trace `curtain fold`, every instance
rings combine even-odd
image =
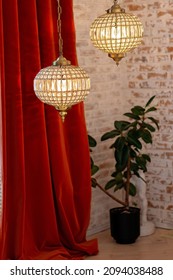
[[[71,259],[80,258],[88,254],[94,254],[98,253],[97,240],[86,241],[86,232],[89,224],[91,195],[89,149],[84,115],[83,104],[76,105],[69,111],[64,124],[62,122],[56,110],[52,107],[44,104],[37,99],[33,91],[33,79],[40,69],[51,64],[58,56],[57,13],[57,0],[32,0],[28,1],[6,0],[0,0],[1,46],[1,83],[3,150],[3,211],[1,231],[1,259]],[[61,0],[62,10],[62,33],[64,41],[64,56],[75,64],[77,63],[75,44],[75,31],[73,19],[73,0]]]

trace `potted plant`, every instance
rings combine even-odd
[[[158,120],[149,114],[157,110],[157,108],[150,105],[156,96],[152,96],[145,105],[144,107],[137,105],[131,108],[131,111],[124,114],[125,117],[128,117],[128,120],[116,120],[114,123],[114,129],[101,136],[101,141],[105,141],[109,139],[113,139],[113,143],[111,144],[110,148],[114,150],[115,166],[115,171],[111,174],[112,178],[106,184],[104,189],[96,179],[92,177],[92,187],[99,187],[102,191],[121,204],[121,207],[117,207],[110,209],[110,224],[112,237],[119,243],[134,243],[140,234],[140,208],[130,206],[129,198],[136,195],[136,186],[134,182],[134,177],[144,180],[140,172],[147,172],[147,163],[151,161],[150,156],[143,152],[143,145],[152,144],[153,133],[158,129],[159,129]],[[113,188],[114,192],[123,189],[125,194],[124,200],[120,200],[108,191]],[[91,156],[91,168],[92,176],[100,169],[94,163],[94,162]],[[96,147],[96,142],[93,137],[89,136],[90,138],[89,143],[90,147]]]

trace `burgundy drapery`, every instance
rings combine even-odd
[[[54,107],[42,104],[35,96],[33,89],[33,80],[36,74],[40,69],[49,65],[57,58],[57,0],[32,0],[28,1],[6,0],[0,0],[0,23],[1,33],[0,38],[2,115],[3,129],[3,217],[1,231],[1,259],[71,259],[80,258],[87,254],[97,254],[97,240],[86,241],[86,231],[89,223],[90,213],[91,188],[90,183],[90,167],[88,143],[83,108],[83,104],[75,106],[68,112],[64,125]],[[75,64],[77,63],[75,45],[75,33],[73,21],[72,0],[61,0],[63,12],[62,17],[62,34],[64,41],[64,56]]]

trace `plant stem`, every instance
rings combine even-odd
[[[114,200],[120,204],[124,206],[127,206],[127,204],[121,200],[112,195],[107,191],[100,185],[99,185],[97,181],[95,183],[100,189],[101,190],[110,197]]]
[[[129,156],[127,166],[127,179],[126,190],[125,203],[127,207],[128,209],[129,207],[129,198],[130,184],[130,176],[131,178],[130,165],[131,159]]]

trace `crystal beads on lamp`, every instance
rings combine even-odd
[[[67,111],[72,106],[85,100],[90,90],[90,81],[89,77],[85,71],[81,67],[71,65],[71,62],[63,56],[63,40],[61,34],[61,19],[62,9],[60,4],[60,0],[57,0],[58,8],[58,19],[59,41],[59,56],[57,60],[53,62],[51,66],[41,69],[34,79],[34,90],[37,97],[44,103],[54,106],[58,110],[61,117],[64,122]]]
[[[58,60],[53,65],[46,68],[41,69],[39,73],[36,76],[34,80],[34,90],[37,97],[43,102],[50,105],[54,106],[59,112],[64,122],[64,120],[68,109],[73,105],[85,100],[85,99],[89,93],[90,89],[90,81],[89,77],[85,71],[81,67],[71,65],[69,61],[68,62],[63,56],[59,60],[67,61],[68,63],[61,62],[56,63]]]
[[[95,19],[90,28],[90,37],[92,42],[95,47],[107,53],[108,53],[109,57],[113,58],[118,65],[120,60],[124,57],[125,53],[137,47],[141,42],[143,34],[143,26],[138,17],[134,15],[129,14],[125,13],[125,10],[120,7],[117,3],[119,1],[114,1],[114,5],[109,9],[108,8],[107,13]]]

